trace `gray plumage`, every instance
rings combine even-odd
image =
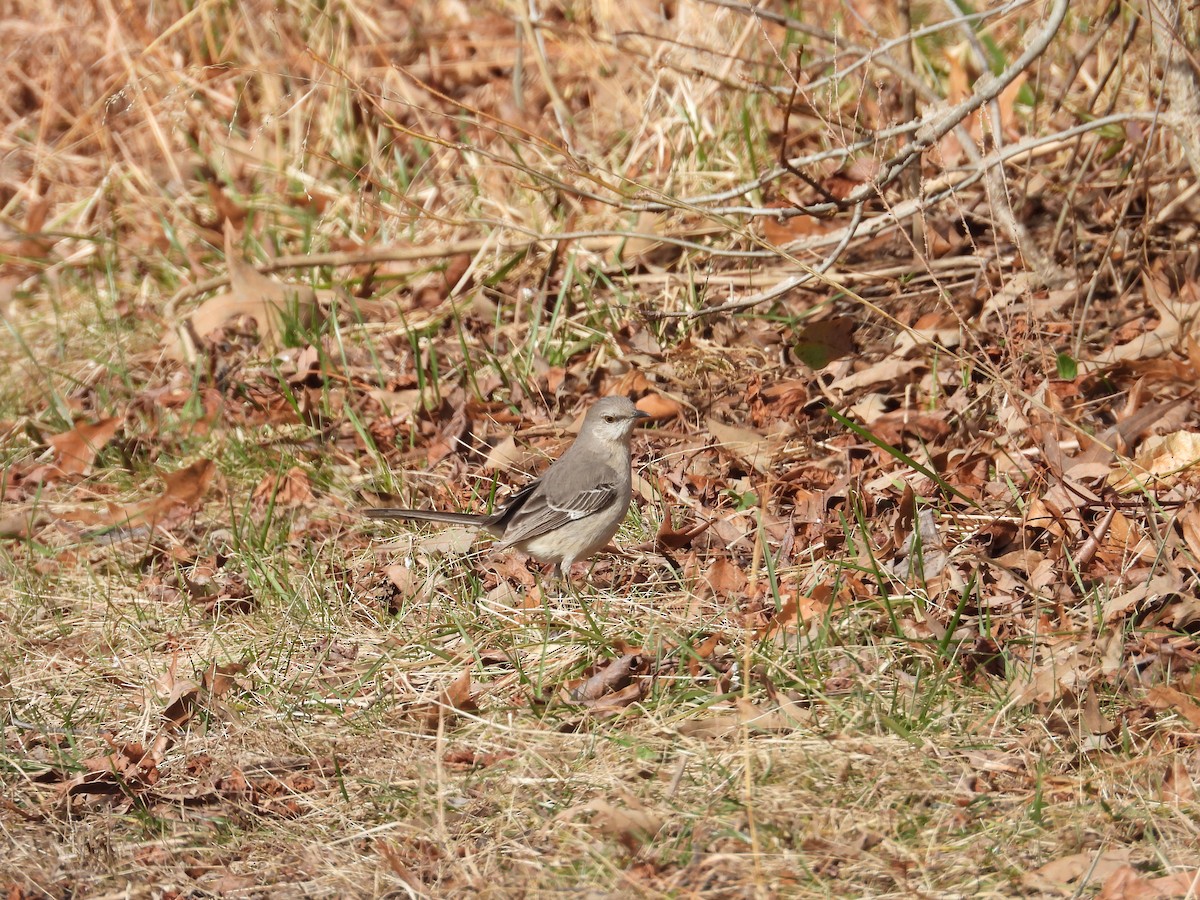
[[[574,561],[586,559],[604,547],[614,535],[628,512],[632,490],[630,439],[638,420],[648,417],[626,398],[613,396],[598,400],[588,411],[576,440],[541,476],[512,496],[501,510],[485,515],[393,508],[366,509],[365,514],[372,518],[392,518],[466,525],[480,528],[501,539],[497,547],[514,547],[540,561],[557,565],[560,575],[566,575]]]

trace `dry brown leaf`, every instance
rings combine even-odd
[[[615,714],[644,698],[650,689],[650,681],[646,679],[639,679],[631,682],[618,690],[605,694],[593,701],[586,701],[579,703],[594,717],[603,717]]]
[[[834,218],[822,219],[807,215],[797,215],[784,218],[773,216],[763,217],[760,221],[763,236],[772,243],[781,246],[785,246],[799,239],[819,234],[825,234],[842,227],[842,223]],[[773,201],[766,204],[767,208],[795,209],[797,202],[783,201]]]
[[[471,690],[472,682],[470,670],[465,668],[461,674],[444,690],[440,700],[441,705],[457,711],[469,711],[477,708],[471,697]]]
[[[686,525],[678,530],[672,527],[669,518],[664,518],[653,543],[654,549],[659,552],[677,550],[690,546],[695,538],[702,534],[712,526],[712,520]]]
[[[951,348],[959,346],[963,339],[961,320],[956,316],[948,314],[933,314],[921,318],[912,328],[902,329],[897,333],[894,344],[894,354],[906,358],[914,350],[921,348],[923,352],[932,346],[940,348]]]
[[[755,731],[765,733],[794,733],[797,729],[809,726],[812,720],[812,713],[787,698],[782,698],[778,704],[766,704],[758,705],[740,696],[735,702],[740,724]]]
[[[110,441],[122,421],[120,417],[109,417],[92,424],[84,423],[78,424],[68,432],[52,436],[47,440],[56,452],[56,463],[62,473],[69,476],[84,475],[89,471],[97,453]]]
[[[1096,900],[1171,900],[1175,898],[1195,898],[1200,892],[1200,869],[1191,868],[1148,880],[1133,866],[1125,865],[1110,874]]]
[[[667,244],[646,235],[665,233],[670,230],[666,214],[644,211],[639,214],[633,229],[634,234],[628,237],[618,248],[617,258],[626,266],[644,265],[651,268],[679,255],[679,248],[673,244]]]
[[[140,791],[151,787],[159,781],[160,776],[157,766],[172,741],[163,735],[149,748],[138,742],[115,742],[109,734],[103,737],[112,752],[82,760],[84,773],[60,784],[57,790],[66,797],[81,794],[118,794],[127,795],[132,791]]]
[[[584,814],[590,814],[592,823],[601,833],[619,840],[630,853],[636,852],[639,847],[652,839],[663,828],[664,820],[634,797],[625,795],[619,804],[600,799],[595,800],[569,808],[555,817],[555,821],[568,821],[577,819]]]
[[[181,469],[161,475],[166,487],[158,503],[168,508],[179,505],[192,507],[196,505],[206,491],[216,472],[216,466],[211,460],[202,459]]]
[[[600,668],[584,681],[571,685],[564,686],[564,698],[567,702],[586,705],[595,702],[608,695],[621,690],[631,683],[634,676],[643,665],[644,659],[639,653],[627,653]]]
[[[483,466],[484,471],[510,471],[519,468],[518,464],[523,458],[525,454],[518,447],[514,436],[509,435],[494,446],[489,452]]]
[[[1076,884],[1082,878],[1087,877],[1089,884],[1105,880],[1122,867],[1128,865],[1132,851],[1127,847],[1096,852],[1084,852],[1064,856],[1045,864],[1031,873],[1036,886],[1052,885],[1057,886]]]
[[[239,686],[236,676],[246,671],[246,665],[241,663],[218,664],[214,663],[205,670],[202,680],[203,686],[213,698],[221,698],[232,689]]]
[[[725,634],[716,631],[694,646],[685,654],[687,661],[687,670],[689,675],[696,676],[700,673],[704,661],[711,659],[717,648],[725,639]]]
[[[1099,698],[1093,685],[1089,684],[1083,699],[1080,720],[1083,727],[1087,733],[1094,736],[1108,733],[1113,728],[1114,723],[1105,717],[1100,709]]]
[[[1200,560],[1200,511],[1194,506],[1189,506],[1181,510],[1179,517],[1180,524],[1183,536],[1189,550],[1195,560]]]
[[[776,453],[775,441],[751,429],[729,425],[710,417],[705,421],[709,431],[717,441],[718,446],[742,460],[761,473],[766,475],[770,470],[772,461]]]
[[[411,566],[397,564],[385,567],[384,572],[390,583],[398,590],[400,600],[419,602],[427,598],[432,590],[432,574],[419,575]],[[399,612],[400,604],[392,604],[396,607],[395,612]]]
[[[252,500],[256,508],[262,509],[270,505],[281,507],[290,508],[312,505],[315,501],[311,486],[311,481],[307,472],[299,467],[293,467],[281,475],[273,473],[264,478],[254,490]]]
[[[756,632],[756,637],[777,637],[785,633],[796,631],[800,625],[805,625],[814,618],[823,617],[829,610],[832,600],[832,588],[827,584],[817,584],[808,595],[792,595],[785,601],[783,606],[767,624]]]
[[[924,359],[909,360],[894,358],[889,358],[835,380],[829,386],[829,390],[847,392],[883,383],[891,384],[904,378],[915,371],[928,365]]]
[[[807,324],[801,330],[792,351],[796,358],[815,371],[823,369],[833,362],[855,353],[857,349],[854,338],[854,332],[859,320],[846,316],[837,316]]]
[[[1200,463],[1200,432],[1177,431],[1166,435],[1153,435],[1147,438],[1130,464],[1116,464],[1109,477],[1109,485],[1119,492],[1127,492],[1142,489],[1143,485],[1154,487],[1150,482],[1158,482],[1168,486],[1178,481],[1180,476]]]
[[[680,418],[683,412],[682,404],[672,398],[657,392],[651,392],[640,398],[636,404],[637,408],[648,415],[652,421],[660,422]]]
[[[473,546],[480,532],[477,528],[462,526],[449,526],[435,531],[431,534],[420,539],[415,546],[422,555],[429,556],[439,556],[443,555],[454,556],[466,554]]]
[[[1081,435],[1081,444],[1085,449],[1069,461],[1063,468],[1064,474],[1077,478],[1095,477],[1095,464],[1111,465],[1114,453],[1127,454],[1130,446],[1151,428],[1179,410],[1184,401],[1178,399],[1147,404],[1122,414],[1118,422],[1090,439]]]
[[[202,459],[179,470],[161,475],[165,488],[158,497],[123,507],[112,507],[102,519],[104,525],[118,525],[127,530],[142,526],[155,527],[181,508],[188,510],[196,508],[216,473],[216,465],[210,460]]]
[[[1031,672],[1022,672],[1013,678],[1009,686],[1010,702],[1017,706],[1032,702],[1049,703],[1058,699],[1067,693],[1078,693],[1088,684],[1093,673],[1092,659],[1084,642],[1062,644],[1051,653],[1049,658]]]
[[[1194,801],[1196,796],[1196,789],[1187,764],[1179,755],[1174,755],[1167,767],[1162,784],[1162,798],[1165,802],[1190,803]]]
[[[473,711],[478,708],[471,696],[472,679],[469,668],[464,670],[453,681],[440,692],[437,700],[431,703],[422,703],[417,710],[417,716],[426,729],[431,730],[438,728],[439,722],[449,722],[457,718],[460,713]]]
[[[1147,692],[1146,699],[1147,705],[1154,709],[1173,709],[1185,718],[1193,728],[1200,728],[1200,706],[1194,701],[1192,697],[1176,688],[1165,685],[1155,685]]]
[[[299,285],[288,285],[262,274],[242,258],[234,242],[235,229],[228,220],[225,225],[225,253],[230,279],[230,290],[207,300],[182,322],[172,322],[164,339],[164,352],[168,357],[181,361],[193,361],[196,355],[191,333],[204,340],[233,318],[246,317],[254,319],[261,342],[270,349],[278,347],[286,318],[293,315],[302,326],[306,327],[314,321],[318,309],[316,295],[310,287]]]
[[[896,577],[905,580],[915,576],[919,582],[924,583],[937,577],[946,567],[949,557],[944,540],[939,532],[933,512],[927,508],[922,508],[918,514],[918,528],[911,533],[903,546],[897,549],[896,557],[887,567]],[[920,573],[916,574],[913,565],[919,560],[921,567]]]
[[[22,540],[30,537],[33,531],[47,521],[46,516],[31,508],[26,508],[9,514],[0,518],[0,539],[13,539]]]
[[[739,595],[744,592],[748,583],[748,578],[742,570],[726,557],[718,557],[704,574],[704,580],[714,593],[730,595]]]
[[[1182,577],[1177,573],[1166,572],[1155,576],[1123,593],[1106,601],[1103,606],[1103,622],[1109,624],[1122,617],[1148,598],[1157,598],[1180,592],[1183,586]]]
[[[716,715],[709,713],[683,721],[676,727],[676,731],[682,736],[696,738],[722,738],[738,734],[742,727],[742,718],[738,715],[730,713]]]
[[[1161,272],[1143,271],[1143,286],[1146,296],[1159,315],[1159,324],[1151,330],[1144,331],[1127,343],[1116,346],[1097,355],[1091,363],[1101,366],[1121,361],[1141,360],[1163,355],[1179,345],[1190,335],[1200,314],[1200,303],[1194,302],[1193,297],[1176,298],[1169,284]]]
[[[201,689],[201,685],[190,679],[173,679],[173,672],[170,692],[160,716],[173,728],[182,729],[191,719],[199,707],[199,700]]]

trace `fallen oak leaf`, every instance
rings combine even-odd
[[[606,694],[596,700],[582,704],[593,717],[604,718],[615,714],[641,700],[648,694],[651,682],[647,679],[640,679],[630,683],[620,690]]]
[[[691,545],[694,539],[713,526],[713,520],[705,520],[677,530],[671,526],[669,519],[664,519],[653,541],[640,545],[638,549],[653,549],[659,552],[682,549]]]
[[[1200,887],[1200,869],[1187,869],[1156,878],[1145,878],[1133,865],[1125,865],[1110,874],[1096,900],[1167,900],[1171,898],[1195,897]]]
[[[228,220],[225,225],[225,258],[229,270],[230,290],[206,300],[190,316],[171,324],[163,340],[165,354],[170,358],[183,362],[193,362],[197,356],[195,338],[206,339],[231,319],[245,316],[255,320],[261,342],[268,347],[276,347],[280,344],[286,321],[293,316],[303,328],[313,323],[318,309],[316,294],[309,286],[288,285],[264,275],[243,259],[234,244],[234,227]]]
[[[477,770],[486,768],[516,756],[515,751],[480,752],[467,748],[456,748],[446,752],[443,757],[443,762],[450,768],[458,771]]]
[[[246,671],[246,665],[242,663],[219,664],[213,663],[204,673],[202,677],[202,684],[213,698],[219,698],[223,696],[235,687],[241,687],[235,676],[241,674]]]
[[[1125,453],[1137,438],[1181,405],[1184,400],[1180,399],[1153,403],[1121,417],[1119,422],[1091,438],[1082,437],[1081,444],[1085,449],[1065,463],[1061,474],[1076,479],[1088,476],[1096,471],[1095,466],[1104,466],[1103,474],[1107,474],[1109,465],[1116,453]]]
[[[1121,463],[1114,467],[1108,479],[1110,487],[1119,492],[1125,493],[1135,490],[1141,490],[1155,482],[1173,484],[1200,462],[1200,432],[1178,431],[1165,435],[1153,435],[1145,440],[1131,464]]]
[[[265,477],[253,491],[252,502],[256,508],[261,509],[274,506],[278,507],[293,508],[311,505],[315,500],[307,471],[299,467],[293,467],[285,473],[273,473]]]
[[[193,680],[187,679],[180,679],[173,684],[171,692],[163,709],[160,714],[163,720],[175,729],[182,729],[192,719],[199,707],[201,686]]]
[[[818,584],[806,595],[802,595],[798,592],[790,595],[776,614],[764,625],[756,630],[756,638],[776,638],[791,632],[798,631],[800,625],[806,625],[814,618],[822,617],[828,612],[834,601],[832,588],[827,584]]]
[[[652,840],[664,825],[664,819],[632,796],[626,795],[619,805],[600,798],[568,808],[555,817],[555,822],[576,820],[585,814],[590,814],[590,824],[602,834],[615,838],[631,853],[635,853],[640,846]]]
[[[92,424],[78,423],[69,431],[48,437],[49,443],[56,453],[56,465],[61,474],[67,476],[85,475],[90,469],[98,452],[112,439],[122,420],[120,417],[109,417]]]
[[[647,394],[637,401],[636,405],[639,410],[647,414],[652,421],[661,422],[683,417],[683,407],[681,402],[656,391]]]
[[[706,423],[709,431],[715,439],[719,448],[745,462],[762,474],[768,474],[773,460],[777,454],[779,449],[777,440],[751,429],[728,425],[709,416]]]
[[[164,492],[159,499],[160,503],[169,506],[185,505],[194,506],[206,491],[217,469],[211,460],[202,459],[172,473],[166,473],[161,476],[165,486]]]
[[[34,530],[47,522],[47,516],[33,508],[26,508],[9,514],[0,518],[0,539],[13,539],[22,540],[30,537]]]
[[[748,577],[738,566],[726,557],[717,557],[703,576],[704,581],[713,594],[730,596],[744,594],[748,584]]]
[[[1045,864],[1023,877],[1025,885],[1040,891],[1069,885],[1082,887],[1090,882],[1104,881],[1130,862],[1131,851],[1128,847],[1118,849],[1076,853],[1060,857]]]
[[[856,319],[845,316],[836,316],[829,319],[811,322],[802,328],[792,351],[797,358],[814,371],[819,371],[835,361],[855,353],[857,349],[854,337]]]
[[[1089,371],[1121,361],[1147,359],[1163,355],[1176,347],[1194,332],[1200,311],[1200,304],[1191,285],[1177,292],[1173,291],[1159,264],[1156,271],[1143,271],[1142,278],[1145,296],[1159,317],[1158,325],[1152,329],[1144,331],[1127,343],[1111,347],[1095,356],[1085,367]]]
[[[426,728],[433,730],[443,721],[448,723],[463,712],[472,712],[479,708],[471,697],[471,676],[469,668],[464,670],[453,682],[442,690],[437,700],[422,705],[419,717]]]
[[[714,656],[719,646],[727,639],[723,633],[718,631],[706,637],[693,646],[684,645],[684,656],[687,660],[687,671],[690,676],[694,677],[700,674],[702,667]]]
[[[111,735],[104,735],[104,740],[109,746],[111,752],[83,760],[81,764],[85,772],[59,785],[58,789],[65,797],[80,794],[120,794],[128,796],[151,787],[159,781],[160,774],[157,768],[171,742],[160,740],[148,748],[137,742],[115,742]]]
[[[632,682],[634,677],[644,665],[645,658],[639,653],[627,653],[596,671],[585,680],[566,685],[563,689],[563,698],[565,702],[587,706],[592,706],[612,695],[625,690]],[[627,701],[631,703],[635,696]]]
[[[106,526],[86,533],[84,537],[106,544],[112,544],[146,532],[160,524],[181,508],[189,510],[196,507],[216,474],[216,466],[211,460],[202,459],[181,469],[160,475],[164,483],[164,490],[158,497],[124,507],[114,506],[99,520]]]
[[[1147,692],[1146,699],[1147,705],[1154,709],[1173,709],[1186,719],[1193,728],[1200,728],[1200,707],[1191,696],[1176,688],[1163,685],[1155,685]]]

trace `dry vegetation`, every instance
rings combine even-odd
[[[1197,234],[1200,171],[1195,10],[1140,0],[1014,1],[984,10],[930,0],[742,4],[733,0],[475,0],[78,4],[15,0],[0,23],[5,75],[0,116],[0,690],[4,705],[1,885],[10,897],[399,896],[1197,896],[1200,568]],[[383,501],[483,510],[561,450],[569,423],[598,395],[629,394],[654,418],[635,441],[635,515],[566,594],[539,567],[455,531],[367,526],[356,510]]]

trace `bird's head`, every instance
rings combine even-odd
[[[627,398],[619,396],[609,396],[599,400],[588,410],[580,434],[589,432],[600,440],[628,442],[633,430],[641,419],[647,418],[648,414],[641,411]]]

